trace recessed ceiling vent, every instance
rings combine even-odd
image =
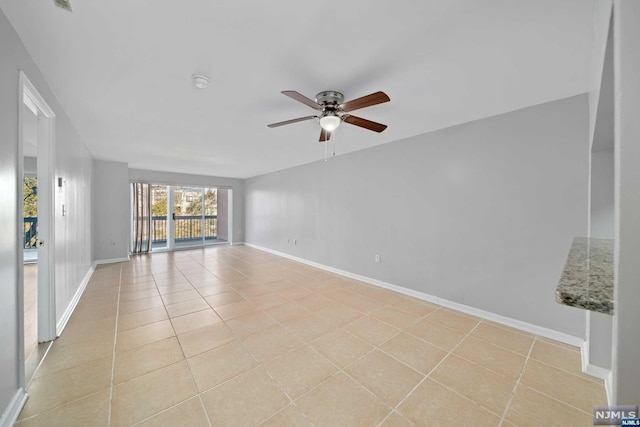
[[[60,7],[70,12],[72,12],[72,10],[71,5],[69,0],[54,0],[55,4]]]

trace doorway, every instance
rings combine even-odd
[[[19,298],[21,342],[19,348],[21,358],[24,362],[19,368],[22,387],[27,387],[35,370],[44,356],[51,340],[56,338],[55,320],[54,277],[54,253],[52,245],[54,241],[54,226],[53,228],[55,187],[53,175],[55,168],[55,115],[41,96],[22,71],[19,78],[19,93],[21,101],[19,112],[19,134],[18,153],[21,160],[19,164],[19,173],[24,178],[19,190],[22,207],[19,217],[18,230],[19,237],[18,242],[23,267],[20,271],[19,284]]]

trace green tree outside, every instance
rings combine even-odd
[[[37,194],[37,178],[31,177],[24,177],[23,182],[23,216],[26,218],[37,218],[37,203],[38,199]],[[37,223],[33,222],[24,222],[24,242],[25,248],[35,247],[37,240]]]
[[[153,203],[152,210],[152,215],[155,216],[162,216],[166,217],[167,215],[167,201],[168,200],[164,199],[157,202]]]
[[[37,178],[31,177],[25,177],[23,181],[24,208],[23,213],[24,217],[37,217]]]

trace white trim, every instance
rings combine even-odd
[[[244,245],[270,253],[330,272],[367,283],[430,302],[504,325],[537,335],[558,341],[570,345],[577,347],[581,347],[585,341],[582,338],[507,317],[444,299],[418,291],[345,271],[311,261],[257,245],[245,242]]]
[[[20,70],[19,77],[19,102],[31,110],[35,109],[38,117],[38,148],[37,157],[38,161],[39,195],[38,202],[41,222],[39,226],[39,240],[45,243],[38,260],[38,342],[44,342],[56,339],[55,272],[55,173],[56,136],[55,127],[55,114],[24,72]],[[19,151],[21,155],[24,142],[22,132],[24,108],[19,108]],[[19,217],[23,217],[21,209]],[[22,229],[22,224],[17,225]],[[18,182],[22,182],[21,176]]]
[[[609,371],[609,373],[604,381],[605,388],[608,404],[609,406],[613,406],[616,402],[613,401],[613,375],[612,371]]]
[[[26,95],[29,99],[27,106],[33,111],[34,106],[42,113],[49,118],[55,117],[54,111],[49,107],[47,103],[44,99],[39,93],[35,86],[31,82],[23,71],[21,71],[19,76],[21,88],[28,89],[20,95]],[[24,98],[22,98],[20,102],[24,102]]]
[[[581,355],[581,369],[584,374],[588,368],[589,362],[589,337],[588,335],[589,321],[587,321],[587,338],[580,347]]]
[[[175,248],[175,220],[172,218],[175,213],[175,201],[174,197],[175,195],[174,191],[176,186],[170,185],[167,188],[167,232],[167,238],[166,247],[167,251],[173,251]],[[151,242],[151,248],[150,252],[153,252],[153,246]],[[150,184],[151,188],[152,188],[154,184]]]
[[[99,260],[94,261],[94,267],[95,269],[95,265],[106,264],[131,261],[130,260],[130,256],[125,257]]]
[[[240,241],[238,242],[234,242],[230,243],[230,246],[234,246],[245,245],[250,246],[255,248],[263,250],[259,247],[254,245],[248,244],[247,245],[244,241]]]
[[[580,348],[581,352],[581,364],[582,372],[588,375],[595,377],[599,379],[606,380],[609,376],[611,371],[608,369],[594,365],[590,363],[589,352],[590,344],[586,339]]]
[[[28,397],[24,389],[25,388],[20,387],[16,392],[10,402],[5,411],[0,418],[0,427],[10,427],[14,426],[21,411],[25,404]]]
[[[95,271],[96,263],[94,262],[86,274],[77,290],[62,316],[56,327],[56,335],[59,336],[61,335],[76,307],[94,271]]]
[[[611,371],[607,369],[590,364],[587,364],[583,372],[584,373],[586,374],[602,380],[607,380]]]
[[[16,251],[18,255],[16,273],[17,271],[17,306],[18,310],[17,329],[18,352],[17,357],[18,387],[23,388],[26,386],[25,366],[25,356],[24,293],[24,237],[23,233],[24,227],[24,203],[18,202],[24,199],[24,192],[23,188],[24,184],[24,142],[23,127],[24,115],[23,111],[26,106],[22,100],[23,96],[18,97],[18,147],[17,156],[18,164],[16,180],[16,219],[17,223],[15,228],[16,232]],[[19,93],[22,95],[22,80],[20,77],[19,86]],[[4,425],[1,421],[5,419],[0,417],[0,425]]]
[[[235,245],[234,238],[235,234],[233,231],[234,224],[233,217],[234,208],[233,210],[233,190],[228,188],[227,193],[227,229],[228,231],[227,236],[227,240],[231,245]]]

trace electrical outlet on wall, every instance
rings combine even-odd
[[[375,263],[379,263],[381,262],[381,258],[379,254],[375,254],[374,257],[374,261]]]

